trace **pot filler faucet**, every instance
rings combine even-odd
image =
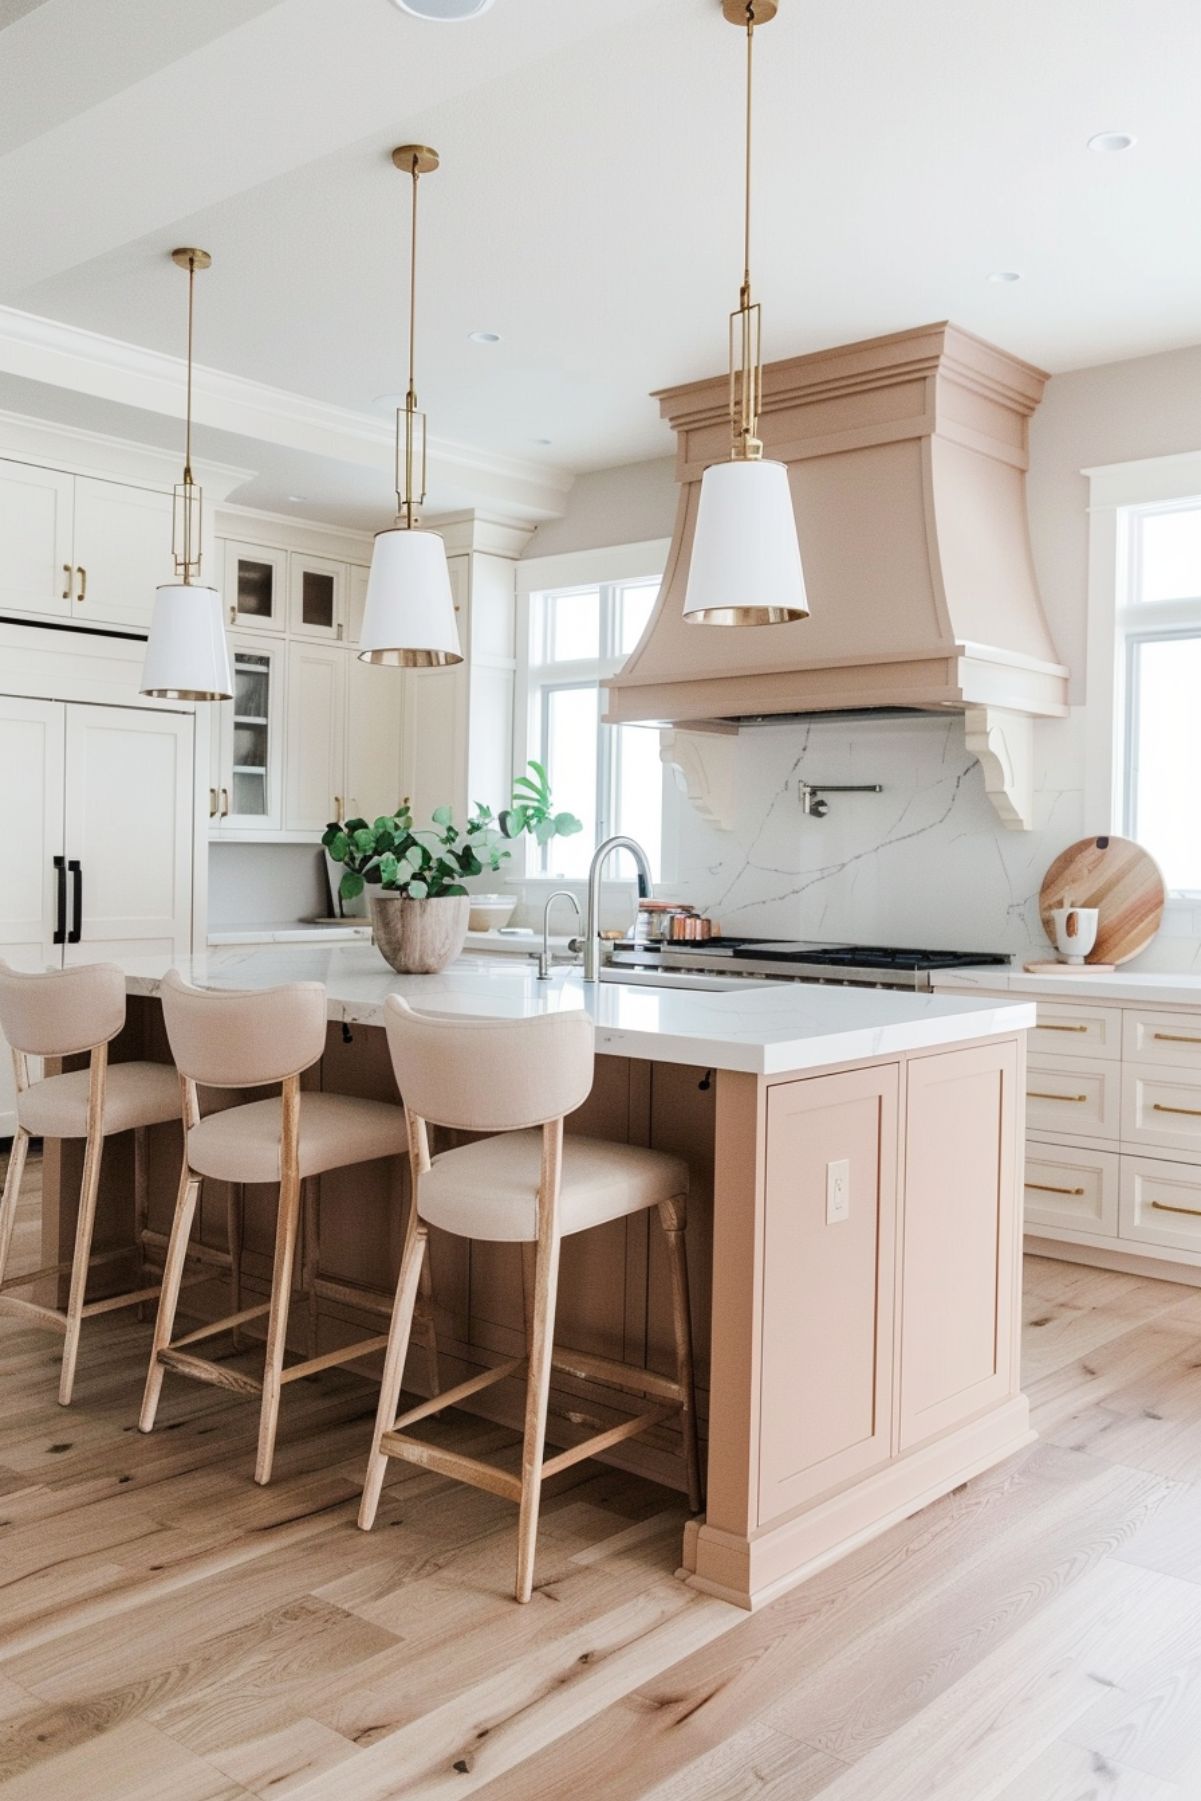
[[[603,866],[614,851],[623,849],[629,852],[638,868],[638,890],[640,899],[652,898],[653,885],[646,853],[636,840],[623,835],[606,838],[597,848],[591,861],[588,878],[587,903],[583,948],[583,979],[592,983],[600,979],[600,885]]]

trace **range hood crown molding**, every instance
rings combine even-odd
[[[728,454],[728,381],[725,375],[660,391],[660,409],[676,431],[680,496],[671,550],[656,609],[639,645],[607,687],[608,720],[678,726],[795,714],[904,708],[969,713],[969,738],[985,766],[986,786],[1006,826],[1030,825],[1031,721],[1067,714],[1067,669],[1058,661],[1037,590],[1026,515],[1027,430],[1048,378],[1045,373],[947,321],[765,365],[760,430],[765,454],[788,465],[813,614],[806,620],[739,633],[686,624],[681,612],[703,469]]]

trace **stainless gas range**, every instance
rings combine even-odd
[[[812,941],[719,937],[703,941],[641,944],[626,941],[613,944],[608,960],[615,965],[653,970],[693,970],[725,975],[856,984],[902,989],[929,990],[933,975],[951,969],[982,965],[1007,966],[1011,959],[1005,954],[922,950]]]

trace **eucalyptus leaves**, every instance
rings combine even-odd
[[[478,803],[462,830],[455,825],[450,805],[434,809],[429,827],[415,827],[412,811],[406,800],[392,816],[381,816],[371,823],[361,819],[330,823],[321,841],[332,859],[345,866],[339,890],[342,900],[354,900],[370,885],[417,900],[467,894],[464,879],[497,870],[513,855],[506,842],[528,831],[543,845],[555,836],[569,836],[583,829],[580,821],[568,813],[554,814],[548,775],[542,765],[532,761],[528,768],[534,773],[516,778],[511,806],[497,818],[488,806]]]

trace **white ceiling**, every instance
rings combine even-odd
[[[0,304],[173,355],[181,347],[183,280],[165,257],[173,243],[199,243],[215,255],[200,291],[197,356],[207,366],[362,413],[403,385],[401,281],[405,186],[387,156],[405,138],[435,144],[444,167],[424,184],[419,389],[434,435],[535,465],[576,471],[664,453],[671,445],[648,390],[717,371],[739,276],[741,44],[713,0],[501,0],[476,23],[444,28],[410,19],[382,0],[209,0],[189,7],[135,0],[0,0]],[[948,316],[1053,371],[1159,350],[1201,336],[1201,235],[1195,227],[1201,143],[1196,123],[1201,21],[1197,0],[787,0],[758,39],[756,283],[764,303],[765,354],[773,358]],[[341,516],[370,512],[388,492],[386,456],[379,481],[358,471],[330,505]],[[1088,152],[1086,138],[1107,127],[1136,132],[1136,148],[1116,157]],[[18,403],[17,371],[0,363],[0,406]],[[492,348],[468,341],[477,327],[503,334]],[[987,282],[1001,268],[1023,273],[1012,286]],[[280,498],[278,470],[255,499]]]

